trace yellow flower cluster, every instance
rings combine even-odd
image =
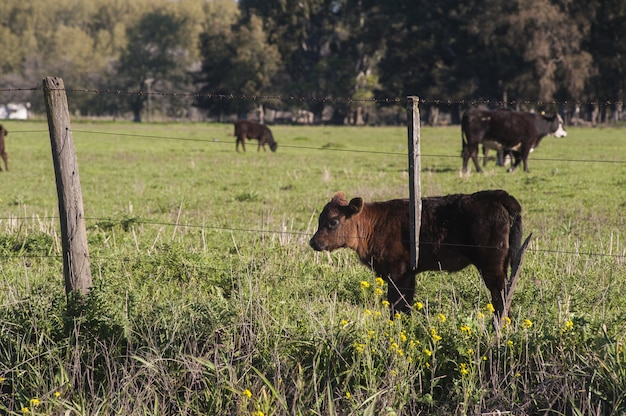
[[[431,339],[435,342],[437,342],[441,340],[443,338],[436,332],[438,331],[434,328],[431,328],[430,333],[431,331]]]
[[[356,341],[353,344],[353,346],[357,352],[358,353],[362,353],[364,350],[366,345],[364,343],[360,343]]]
[[[30,400],[30,408],[27,406],[25,406],[21,408],[21,412],[24,414],[28,414],[31,412],[31,408],[35,408],[40,405],[41,401],[37,398],[33,398],[31,399]]]

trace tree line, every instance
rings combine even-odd
[[[626,17],[626,4],[621,0],[393,0],[135,0],[129,3],[116,0],[4,0],[0,6],[0,102],[23,99],[24,92],[14,89],[39,87],[44,76],[62,76],[67,89],[103,91],[109,94],[68,93],[73,111],[86,115],[123,117],[129,113],[137,122],[156,112],[166,117],[189,118],[191,109],[211,117],[245,113],[257,106],[277,110],[305,110],[330,123],[391,123],[403,116],[404,103],[397,100],[415,94],[429,103],[450,102],[450,113],[458,113],[466,102],[477,101],[517,107],[532,106],[570,112],[591,107],[594,114],[619,115],[626,85]],[[33,111],[41,110],[41,99],[32,98]]]

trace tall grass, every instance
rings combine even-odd
[[[475,269],[452,274],[424,273],[418,276],[416,302],[412,316],[390,317],[385,302],[386,287],[349,252],[314,253],[307,245],[320,209],[337,189],[369,200],[406,196],[406,131],[396,128],[274,127],[279,152],[235,154],[230,125],[74,123],[87,223],[94,287],[80,308],[64,294],[55,192],[45,123],[8,123],[12,171],[2,174],[0,213],[1,298],[0,319],[0,412],[8,414],[240,414],[244,415],[455,414],[620,414],[626,412],[625,300],[626,296],[624,172],[622,130],[572,129],[567,141],[547,138],[530,157],[531,174],[508,174],[491,164],[485,174],[459,178],[460,134],[456,128],[422,129],[423,190],[429,195],[503,187],[518,198],[524,209],[524,228],[534,236],[525,260],[510,319],[500,334],[494,332],[488,294]]]

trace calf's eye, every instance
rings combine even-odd
[[[332,229],[336,228],[339,224],[339,220],[337,219],[333,219],[332,221],[331,219],[328,225],[328,228]]]

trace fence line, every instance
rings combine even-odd
[[[200,139],[180,137],[149,135],[133,134],[123,133],[72,129],[72,133],[94,134],[123,137],[130,137],[146,139],[154,139],[193,142],[204,143],[209,144],[232,145],[233,141],[220,140],[216,139]],[[380,151],[356,149],[342,149],[329,147],[327,148],[318,147],[281,144],[281,148],[297,149],[302,150],[312,150],[336,152],[343,152],[359,154],[390,155],[395,156],[406,157],[406,153],[386,151]],[[533,161],[565,162],[582,163],[597,163],[620,164],[626,164],[626,160],[577,159],[549,158],[533,157]],[[419,153],[422,158],[449,158],[460,159],[459,155]],[[14,138],[16,134],[25,133],[48,133],[47,130],[12,130],[11,133]]]
[[[117,95],[163,97],[163,96],[205,98],[221,100],[243,100],[248,101],[271,100],[290,102],[296,101],[317,103],[324,102],[343,102],[352,103],[365,102],[387,104],[393,103],[402,104],[406,102],[406,97],[376,98],[360,98],[327,96],[329,97],[312,97],[273,95],[249,95],[232,93],[228,94],[218,94],[181,91],[152,91],[111,89],[65,88],[64,91],[68,93],[81,93],[99,95]],[[536,105],[540,106],[547,105],[557,106],[578,105],[593,105],[603,107],[607,107],[615,105],[624,105],[623,101],[603,100],[592,101],[568,100],[553,100],[549,101],[521,100],[467,99],[419,98],[419,104],[442,105],[466,105],[470,106],[487,105],[493,105],[502,107],[509,106],[513,107],[519,104],[526,105]],[[42,87],[34,87],[30,88],[6,88],[0,89],[0,93],[5,92],[29,92],[42,91]]]
[[[151,220],[132,219],[132,225],[144,225],[167,226],[181,228],[193,228],[229,232],[240,232],[260,234],[282,234],[300,236],[310,236],[312,232],[300,231],[274,230],[253,228],[235,227],[189,224]],[[575,250],[540,249],[536,248],[527,250],[537,253],[545,253],[575,255],[583,255],[589,257],[626,258],[626,251],[622,254],[613,254]],[[114,227],[129,219],[125,217],[118,219],[107,217],[108,218],[85,217],[85,221],[96,222],[117,222],[109,228]],[[420,241],[420,245],[431,245],[438,244],[446,246],[481,248],[499,248],[494,246],[487,246],[463,244],[450,244]],[[28,217],[0,217],[0,221],[7,220],[16,221],[41,220],[41,217],[36,218]],[[61,257],[54,255],[46,256],[40,255],[0,255],[0,258],[42,257]],[[59,219],[55,216],[47,216],[42,219]]]

